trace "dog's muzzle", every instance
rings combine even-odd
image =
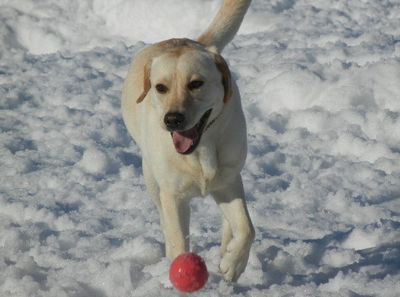
[[[177,113],[170,113],[165,116],[164,121],[166,125],[167,129],[171,131],[172,140],[175,148],[178,153],[183,154],[189,154],[193,152],[196,148],[200,142],[203,133],[210,115],[213,109],[208,109],[204,114],[196,125],[190,129],[182,131],[178,129],[180,128],[182,129],[185,124],[185,119],[183,114]]]

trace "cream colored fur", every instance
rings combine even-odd
[[[229,69],[219,52],[232,39],[239,27],[250,1],[225,0],[221,9],[207,31],[199,37],[199,42],[186,39],[174,39],[161,42],[143,49],[134,59],[124,85],[122,100],[123,117],[127,128],[141,149],[143,160],[143,170],[148,192],[158,208],[165,240],[166,254],[171,260],[189,249],[190,197],[212,195],[222,210],[223,216],[223,234],[222,238],[220,270],[224,278],[229,281],[235,281],[244,270],[248,260],[250,247],[254,237],[254,230],[247,210],[240,173],[245,161],[247,149],[245,118],[242,111],[239,92],[235,83],[231,81]],[[179,112],[185,115],[185,124],[187,129],[193,127],[209,108],[212,111],[198,146],[192,153],[185,155],[178,153],[173,144],[171,135],[164,124],[164,116],[169,112]],[[205,84],[196,90],[188,90],[188,82],[201,79]],[[156,90],[156,84],[164,84],[168,89],[167,93],[162,94]]]

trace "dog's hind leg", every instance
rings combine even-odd
[[[145,181],[147,193],[148,193],[153,201],[156,205],[158,210],[160,213],[160,221],[161,227],[162,229],[163,220],[161,214],[160,190],[158,184],[150,170],[148,165],[147,164],[143,158],[142,164],[143,168],[143,174]]]
[[[150,170],[150,169],[145,160],[143,159],[142,163],[143,169],[143,173],[145,181],[147,192],[155,204],[158,210],[160,219],[160,227],[163,232],[163,230],[164,221],[161,206],[160,194],[160,190],[158,184]]]

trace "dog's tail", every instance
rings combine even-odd
[[[239,28],[242,22],[244,16],[250,4],[251,0],[224,0],[223,4],[215,17],[212,22],[207,29],[197,40],[200,43],[208,47],[215,47],[218,52],[221,52],[226,45],[232,40]]]

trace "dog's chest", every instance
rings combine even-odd
[[[210,185],[213,181],[217,174],[218,168],[218,164],[217,157],[215,149],[208,147],[198,147],[196,154],[190,157],[185,159],[185,167],[184,171],[189,175],[185,176],[188,178],[188,187],[197,187],[200,194],[204,196],[208,194],[210,190]]]

